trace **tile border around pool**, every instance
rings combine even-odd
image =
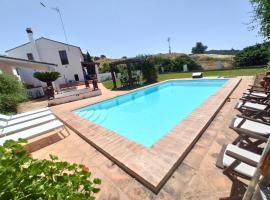
[[[219,89],[198,107],[193,111],[174,128],[166,134],[150,148],[147,148],[141,145],[131,141],[115,133],[78,116],[71,111],[88,105],[81,105],[76,107],[74,103],[69,106],[68,110],[58,109],[53,109],[54,113],[70,128],[90,144],[118,165],[124,170],[143,184],[154,192],[157,193],[162,187],[178,166],[183,160],[217,113],[226,101],[229,96],[237,86],[241,80],[241,78],[229,78],[229,80]],[[161,82],[127,92],[124,94],[152,86],[160,83]],[[190,80],[188,79],[171,79],[174,80]],[[100,101],[96,101],[91,104],[99,102]],[[118,97],[125,94],[117,95]]]

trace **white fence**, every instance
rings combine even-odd
[[[99,78],[100,81],[111,80],[112,78],[111,73],[109,72],[107,73],[102,73],[98,74]]]
[[[101,81],[111,80],[112,78],[111,73],[109,72],[107,73],[102,73],[98,74],[99,78],[100,81],[103,82]],[[141,73],[140,70],[135,70],[137,71],[132,71],[132,75],[135,76],[141,75],[139,74]],[[121,78],[121,73],[116,73],[118,74],[115,74],[117,78]]]

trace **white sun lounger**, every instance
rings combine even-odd
[[[15,132],[21,131],[27,129],[43,124],[56,119],[57,118],[53,115],[47,115],[47,116],[35,119],[17,124],[10,126],[8,126],[2,129],[2,134],[0,134],[0,137],[5,137],[3,136],[9,135]],[[1,132],[1,128],[0,130]]]
[[[251,102],[245,101],[247,102],[241,101],[240,101],[236,104],[235,108],[237,109],[241,109],[243,107],[250,109],[254,109],[260,111],[264,111],[268,106],[264,104],[257,103]]]
[[[195,72],[193,73],[192,74],[192,78],[202,78],[203,77],[203,73],[201,72]]]
[[[244,97],[252,96],[257,97],[266,98],[270,95],[263,92],[245,92],[244,95]]]
[[[4,120],[7,121],[13,119],[19,118],[21,117],[25,117],[25,116],[34,114],[46,111],[50,110],[48,109],[50,108],[46,107],[44,108],[43,108],[36,110],[31,111],[18,114],[9,116],[7,115],[0,114],[0,120]]]
[[[270,125],[264,124],[266,123],[261,123],[254,120],[248,119],[246,119],[242,117],[238,117],[234,119],[232,125],[231,123],[231,127],[235,128],[239,128],[247,130],[261,135],[268,136],[270,135]]]
[[[43,117],[49,115],[53,114],[52,113],[52,112],[48,110],[46,111],[40,112],[22,117],[15,118],[7,121],[0,120],[0,127],[4,128],[5,127],[21,123],[32,120]]]
[[[29,129],[18,132],[14,134],[13,134],[0,138],[0,145],[1,145],[7,140],[13,140],[17,141],[19,138],[28,139],[32,138],[39,135],[52,131],[59,128],[63,128],[64,126],[64,124],[58,120],[53,120],[53,121],[37,126]]]
[[[237,132],[239,135],[233,142],[233,144],[238,144],[239,142],[241,143],[245,141],[246,142],[250,145],[257,146],[263,143],[267,142],[268,139],[270,135],[270,124],[266,122],[261,121],[243,116],[237,116],[239,117],[233,119],[231,123],[230,128]],[[250,140],[250,138],[256,139],[255,140],[255,141]]]
[[[241,148],[235,145],[230,144],[226,146],[223,156],[222,161],[223,166],[226,168],[227,168],[232,165],[232,163],[236,160],[230,156],[225,153],[228,151],[229,151],[240,156],[248,159],[258,164],[261,158],[261,155],[257,154],[254,153]],[[256,167],[249,165],[243,162],[240,162],[240,164],[236,166],[233,170],[238,173],[247,177],[251,178],[254,174],[256,170]]]

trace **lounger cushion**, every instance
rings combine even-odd
[[[44,108],[43,108],[31,111],[18,114],[14,115],[11,116],[11,119],[14,119],[22,117],[29,115],[30,115],[46,111],[50,110],[48,109],[50,108],[46,107]]]
[[[31,128],[31,127],[39,125],[53,120],[57,118],[53,115],[49,115],[47,116],[35,119],[21,123],[11,126],[5,127],[2,132],[2,134],[8,134],[22,130],[27,128]]]
[[[47,110],[47,111],[37,113],[30,115],[29,115],[22,117],[17,118],[7,121],[7,122],[6,126],[10,126],[13,125],[27,121],[28,121],[38,118],[46,116],[52,114],[51,111]]]
[[[53,120],[53,121],[37,126],[33,128],[28,129],[23,131],[0,138],[0,145],[2,145],[6,140],[10,140],[11,139],[17,141],[19,138],[28,139],[42,134],[64,126],[63,123],[58,120]]]
[[[259,163],[261,156],[252,152],[242,149],[237,146],[230,144],[229,145],[228,144],[224,153],[223,160],[223,165],[226,167],[230,166],[235,160],[235,159],[227,155],[226,156],[226,151],[228,150],[242,156],[252,160]],[[240,163],[235,169],[235,171],[246,176],[251,177],[253,176],[256,170],[256,168],[244,163]]]
[[[239,128],[245,129],[250,131],[255,132],[262,135],[269,135],[270,133],[270,126],[262,123],[256,122],[246,119],[245,121]],[[236,127],[238,126],[241,121],[242,123],[243,118],[239,117],[237,117],[234,122],[233,126]]]
[[[12,117],[6,115],[0,114],[0,120],[8,120]]]
[[[0,119],[0,128],[5,127],[7,125],[7,121],[4,120],[4,121]]]
[[[236,107],[239,108],[242,106],[244,106],[248,108],[251,108],[259,110],[265,110],[267,106],[262,104],[255,103],[249,102],[245,102],[245,103],[242,101],[240,101],[237,105]]]
[[[46,107],[44,108],[43,108],[31,111],[18,114],[9,116],[7,115],[0,114],[0,120],[4,120],[2,121],[7,120],[5,121],[18,118],[23,117],[25,116],[34,114],[46,111],[50,110],[48,109],[50,108]]]
[[[266,96],[268,95],[263,92],[253,92],[249,93],[244,93],[244,96],[249,96],[250,95],[262,97],[268,97]]]

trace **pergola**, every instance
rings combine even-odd
[[[94,71],[95,73],[96,79],[97,77],[98,82],[100,82],[98,74],[99,74],[98,67],[100,64],[101,63],[94,62],[85,61],[81,62],[81,63],[83,70],[84,75],[86,75],[86,73],[84,69],[86,69],[86,70],[89,75],[89,71]]]
[[[115,73],[115,66],[121,64],[125,64],[127,67],[128,73],[128,77],[130,81],[132,79],[132,75],[131,66],[132,64],[141,62],[142,60],[139,58],[127,58],[129,59],[125,59],[113,61],[109,63],[111,75],[112,76],[113,86],[114,89],[117,88]],[[134,82],[131,82],[131,86],[133,83]]]

